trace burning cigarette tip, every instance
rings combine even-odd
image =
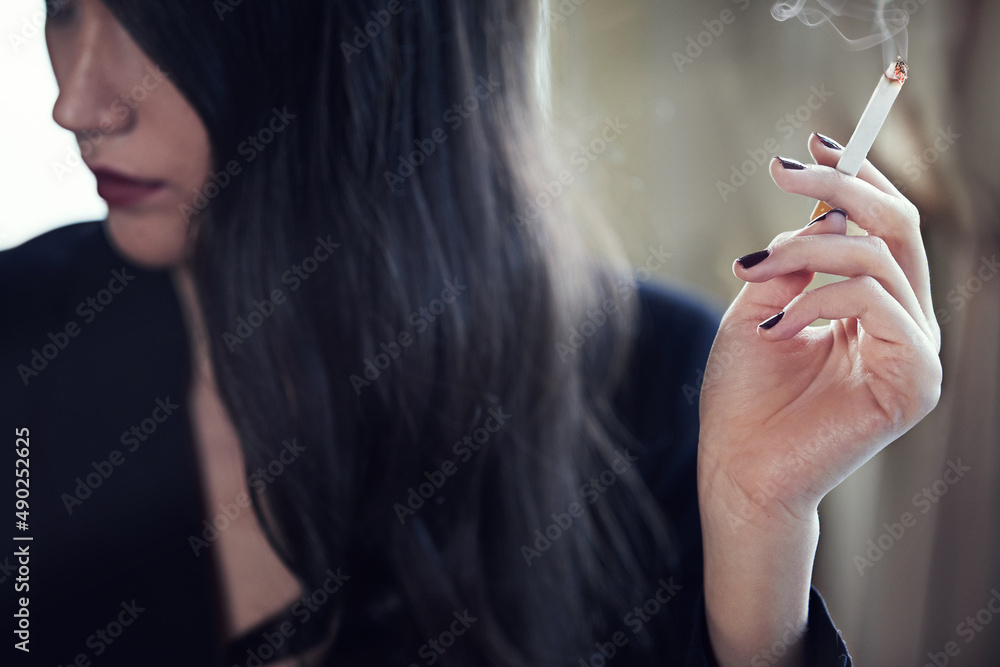
[[[901,56],[898,56],[889,66],[884,75],[890,80],[897,81],[901,84],[905,83],[908,73],[908,65],[903,60]]]

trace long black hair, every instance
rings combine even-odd
[[[617,424],[609,400],[628,356],[634,285],[590,259],[585,249],[545,166],[534,57],[544,11],[533,0],[292,0],[286,1],[104,0],[145,51],[164,69],[203,119],[211,139],[216,169],[188,216],[195,234],[192,265],[221,395],[237,429],[249,474],[275,460],[283,442],[294,438],[305,452],[253,500],[273,546],[307,592],[319,589],[337,568],[350,578],[326,606],[327,617],[340,620],[332,653],[347,662],[423,659],[419,645],[438,636],[466,611],[474,626],[435,660],[447,665],[574,665],[610,625],[607,610],[626,610],[645,591],[643,560],[658,550],[658,518],[633,467],[621,473],[629,436]],[[593,505],[580,498],[586,480],[612,468],[621,480]],[[351,651],[342,647],[374,627],[388,631]],[[609,304],[615,312],[585,328],[588,314]]]

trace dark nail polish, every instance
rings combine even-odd
[[[783,168],[791,170],[802,170],[806,169],[806,165],[802,163],[792,159],[784,158],[780,156],[774,156],[775,159],[779,160]]]
[[[843,146],[834,140],[817,132],[816,131],[815,135],[822,144],[827,147],[832,149],[839,150],[843,150]]]
[[[736,260],[745,270],[753,267],[765,260],[770,254],[770,250],[762,250],[742,256]]]
[[[760,329],[768,330],[774,327],[780,322],[784,315],[784,311],[782,311],[758,325]]]
[[[840,208],[835,208],[819,216],[807,224],[806,227],[810,227],[814,224],[824,220],[832,213],[839,213],[845,216],[845,220],[848,216],[847,212]]]

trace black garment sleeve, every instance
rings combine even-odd
[[[168,275],[133,267],[111,251],[99,223],[80,223],[56,229],[0,254],[0,411],[4,471],[14,471],[15,431],[25,435],[30,485],[23,529],[17,530],[12,519],[1,533],[5,541],[0,550],[0,612],[9,622],[20,606],[28,611],[26,652],[15,648],[12,640],[0,649],[0,665],[162,665],[217,666],[221,657],[210,557],[194,552],[188,540],[202,534],[204,516],[186,407],[187,370],[186,335]],[[13,474],[1,484],[13,506]],[[23,565],[25,581],[15,581]]]
[[[682,635],[690,638],[682,663],[690,667],[712,667],[704,605],[701,533],[696,480],[698,433],[698,403],[708,355],[719,325],[720,313],[701,302],[661,284],[641,283],[639,290],[639,323],[629,381],[615,403],[623,420],[644,445],[639,464],[643,477],[659,504],[672,530],[680,561],[679,578],[687,590],[675,600],[674,617],[682,627]],[[849,667],[852,663],[845,644],[835,627],[820,593],[814,587],[810,593],[808,628],[805,640],[806,664],[812,667]],[[774,663],[776,656],[762,653],[750,667],[765,667]],[[783,646],[776,646],[775,652],[783,652]]]
[[[809,667],[852,667],[852,661],[847,648],[839,632],[834,625],[820,593],[813,586],[810,592],[804,662]],[[709,641],[704,610],[703,589],[699,595],[698,602],[694,612],[697,631],[693,634],[686,661],[686,667],[711,667]],[[751,659],[750,667],[770,667],[784,654],[788,644],[782,640],[768,652],[762,652]]]

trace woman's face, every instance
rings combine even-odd
[[[138,264],[160,268],[176,267],[185,257],[188,246],[188,222],[196,195],[206,181],[211,167],[211,152],[208,134],[200,119],[166,74],[143,52],[100,0],[64,0],[46,25],[47,44],[60,93],[53,109],[54,121],[76,135],[85,163],[96,175],[99,195],[108,202],[109,211],[105,226],[111,240],[121,253]]]

